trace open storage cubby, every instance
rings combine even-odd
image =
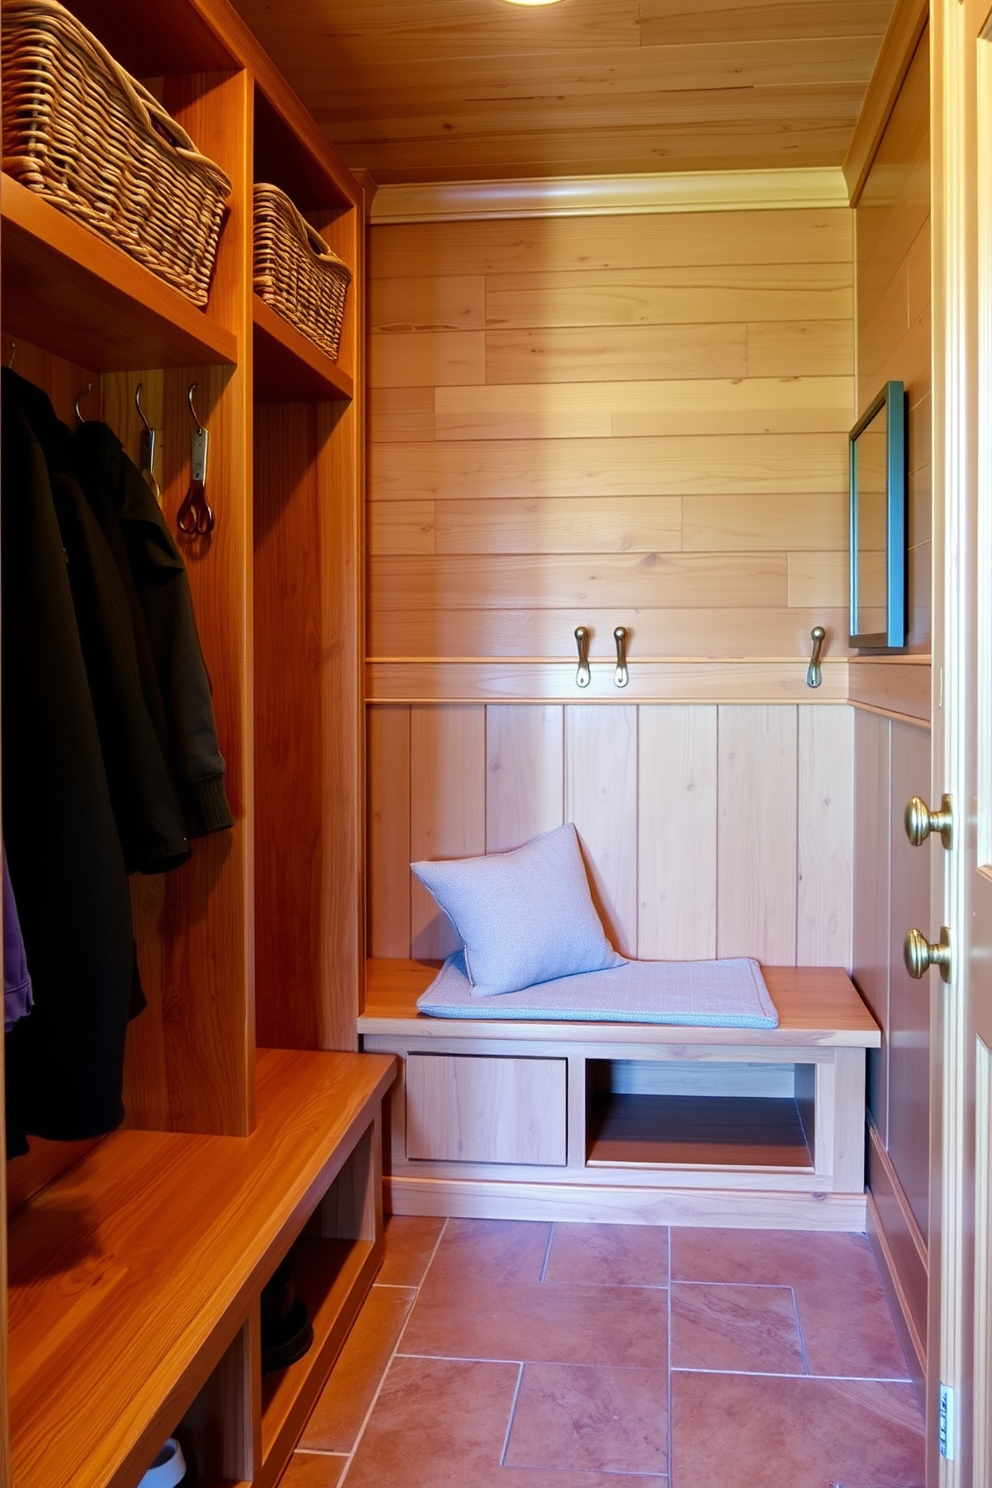
[[[0,1477],[28,1488],[132,1488],[165,1436],[178,1426],[189,1438],[204,1484],[274,1483],[382,1259],[378,1108],[392,1068],[354,1054],[362,966],[364,747],[362,699],[364,210],[362,192],[227,0],[176,0],[168,6],[122,7],[113,0],[68,0],[68,8],[149,88],[233,182],[207,307],[201,311],[132,259],[6,176],[2,187],[3,335],[16,341],[15,370],[45,389],[64,421],[89,383],[85,416],[106,419],[134,458],[141,430],[134,394],[158,435],[157,479],[171,529],[190,482],[190,387],[210,438],[207,496],[217,516],[214,532],[183,544],[236,827],[194,843],[193,859],[171,875],[131,881],[139,959],[148,1008],[129,1026],[124,1097],[128,1127],[96,1144],[43,1144],[13,1167],[9,1296],[0,1287],[0,1355],[8,1339],[7,1401],[0,1401]],[[282,185],[352,271],[340,358],[333,362],[257,299],[252,286],[252,185],[257,179]],[[316,1341],[304,1360],[262,1386],[258,1292],[292,1244],[299,1290],[312,1310]],[[227,1249],[223,1277],[207,1287],[187,1254],[205,1211]],[[128,1319],[143,1319],[140,1357],[122,1320],[115,1357],[102,1352],[109,1314],[128,1295]],[[158,1202],[151,1174],[186,1175],[175,1213],[137,1224]],[[49,1255],[43,1279],[32,1270],[34,1253]],[[232,1206],[223,1218],[212,1207],[226,1191]]]
[[[813,1065],[736,1064],[731,1068],[700,1063],[688,1070],[680,1063],[590,1059],[586,1061],[587,1163],[606,1167],[679,1165],[692,1168],[733,1166],[813,1169]]]

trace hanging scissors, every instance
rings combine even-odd
[[[214,529],[215,519],[211,508],[207,502],[205,493],[208,445],[208,431],[201,425],[192,399],[197,385],[194,381],[189,390],[188,401],[194,427],[191,443],[191,479],[189,488],[177,515],[177,524],[180,532],[187,536],[205,536]]]

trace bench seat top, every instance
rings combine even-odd
[[[810,1045],[837,1047],[880,1047],[882,1032],[847,973],[840,967],[761,967],[766,985],[779,1013],[779,1027],[772,1029],[672,1026],[668,1036],[665,1025],[528,1021],[434,1018],[417,1012],[416,1001],[436,975],[441,962],[377,958],[367,961],[365,1007],[357,1022],[360,1034],[442,1039],[490,1037],[494,1039],[580,1043],[739,1045],[759,1047]]]

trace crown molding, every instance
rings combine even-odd
[[[929,0],[896,0],[855,128],[843,168],[852,207],[857,204],[902,86],[929,18]]]
[[[848,207],[848,187],[841,166],[740,171],[712,171],[513,180],[380,185],[372,205],[371,220],[374,225],[486,219],[806,208]]]

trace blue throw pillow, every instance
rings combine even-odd
[[[458,860],[416,862],[410,867],[447,914],[463,942],[467,974],[475,996],[512,992],[560,977],[621,966],[626,962],[609,944],[592,900],[575,829],[571,822],[537,838],[514,851]]]

